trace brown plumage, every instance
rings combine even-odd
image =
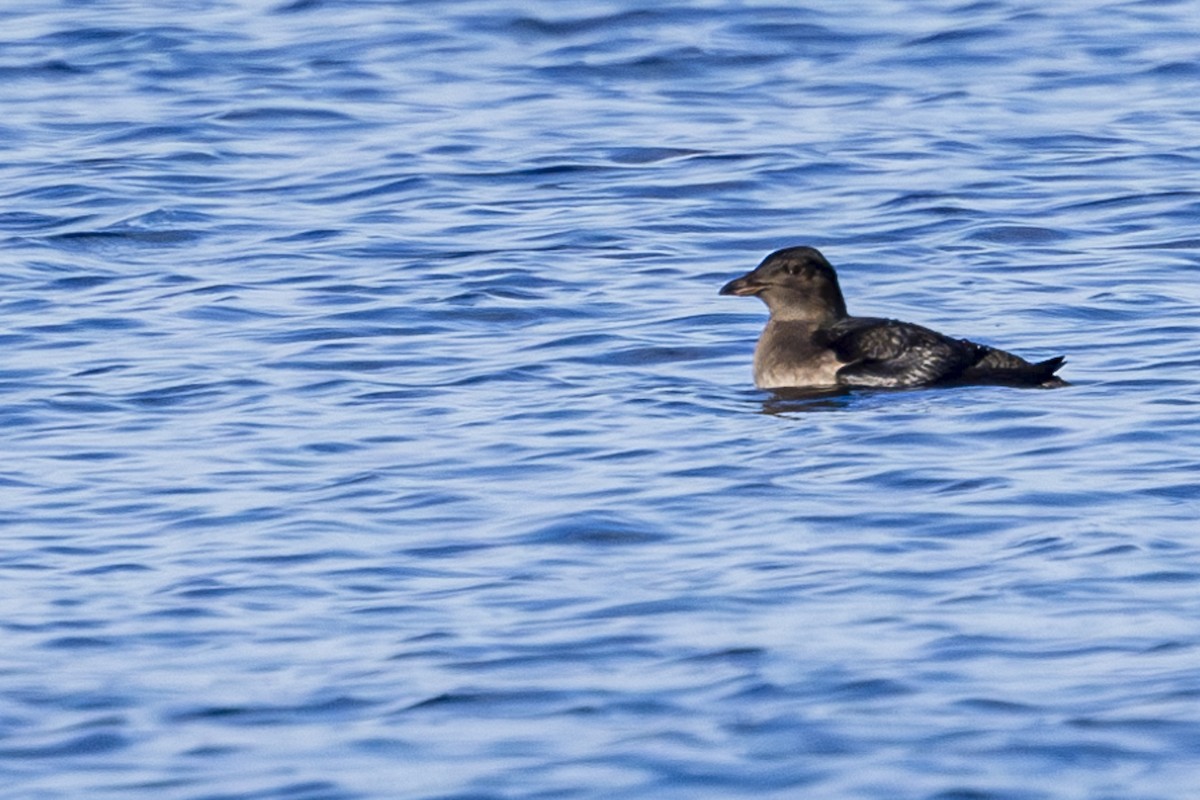
[[[1033,363],[1004,351],[963,339],[954,339],[919,325],[887,319],[849,316],[834,269],[819,251],[810,247],[793,247],[771,253],[757,268],[721,288],[720,295],[757,296],[767,305],[771,315],[755,349],[754,380],[759,388],[854,386],[899,388],[947,383],[985,383],[1050,387],[1067,385],[1054,374],[1066,361],[1060,356]]]

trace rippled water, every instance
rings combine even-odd
[[[1182,798],[1200,781],[1200,585],[1197,333],[1200,196],[1199,19],[1185,2],[981,3],[845,2],[832,11],[757,4],[372,3],[302,0],[292,3],[53,3],[0,11],[0,226],[5,256],[0,281],[1,508],[0,793],[13,798],[938,798]],[[766,313],[757,302],[715,294],[772,248],[816,244],[838,265],[852,312],[913,320],[1038,358],[1066,354],[1072,388],[1050,391],[981,387],[782,400],[752,389],[749,357]]]

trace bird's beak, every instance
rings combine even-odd
[[[719,294],[723,295],[746,296],[756,295],[767,288],[767,284],[760,282],[747,274],[726,284],[720,289]]]

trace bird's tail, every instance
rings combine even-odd
[[[1059,356],[1033,363],[1005,351],[980,345],[981,358],[963,373],[963,379],[974,382],[999,383],[1050,388],[1065,386],[1068,383],[1054,374],[1065,364],[1065,357]]]

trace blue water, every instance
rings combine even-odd
[[[1168,799],[1191,796],[1200,782],[1200,281],[1200,19],[1189,2],[945,3],[865,0],[818,5],[428,2],[81,3],[62,0],[0,10],[0,344],[0,795],[6,798],[472,798],[878,798],[882,800]],[[913,320],[1040,359],[1065,353],[1071,389],[976,387],[782,400],[753,389],[749,362],[765,309],[716,290],[779,246],[815,244],[838,266],[852,312]]]

